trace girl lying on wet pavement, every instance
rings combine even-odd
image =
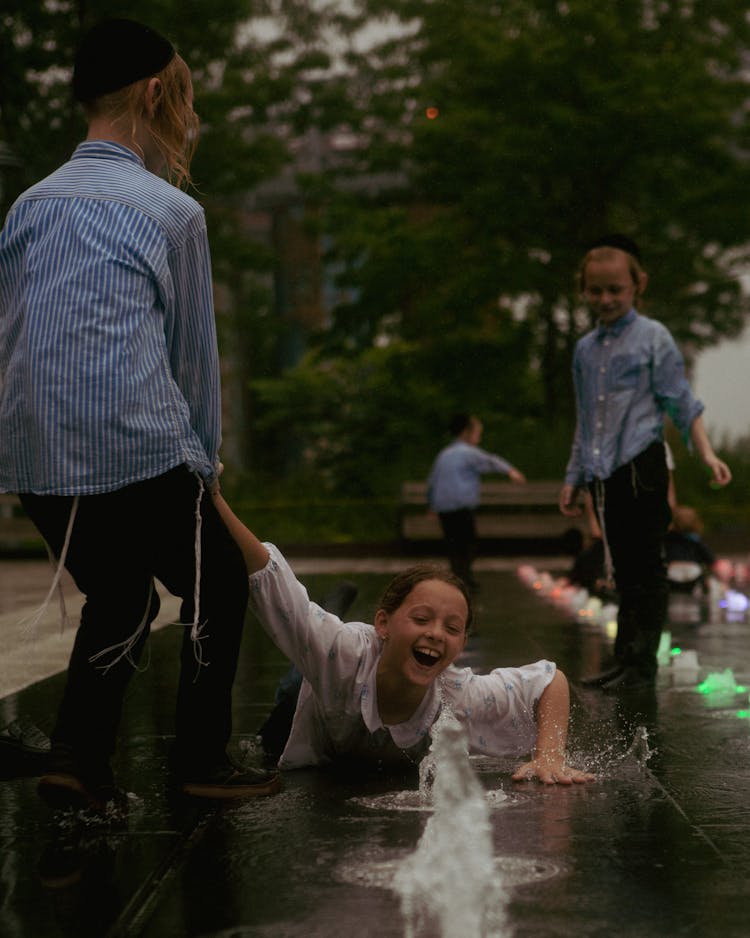
[[[595,776],[568,765],[565,752],[569,713],[568,681],[552,662],[543,660],[517,668],[498,668],[483,676],[453,664],[465,647],[472,620],[471,597],[461,580],[439,567],[420,563],[395,577],[382,596],[373,624],[346,622],[312,601],[275,545],[261,543],[231,510],[219,492],[215,493],[216,506],[243,552],[250,579],[250,605],[267,633],[303,676],[292,719],[266,748],[278,755],[282,770],[328,764],[340,758],[381,766],[418,764],[430,747],[430,731],[443,706],[449,707],[468,731],[470,751],[489,755],[532,754],[513,774],[514,781],[536,779],[549,785],[591,781]]]

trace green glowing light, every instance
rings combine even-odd
[[[713,672],[707,675],[703,681],[695,687],[696,691],[704,695],[712,695],[716,697],[725,697],[729,695],[733,696],[738,693],[742,693],[746,692],[746,688],[736,683],[735,675],[730,667],[721,672]]]
[[[670,653],[672,656],[676,656],[681,654],[682,653],[682,649],[678,647],[673,647]]]
[[[740,710],[735,715],[740,719],[746,719],[750,720],[750,710]]]

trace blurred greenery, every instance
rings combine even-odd
[[[229,432],[238,438],[224,483],[239,510],[258,518],[260,533],[283,541],[385,539],[397,528],[399,483],[425,477],[454,410],[475,411],[485,423],[484,446],[516,463],[531,478],[562,478],[574,421],[570,364],[574,343],[591,324],[577,297],[574,271],[585,246],[604,231],[621,230],[639,242],[650,279],[645,309],[672,329],[687,358],[743,329],[750,304],[741,284],[750,246],[748,104],[750,24],[743,6],[732,2],[556,0],[350,0],[215,0],[210,9],[195,0],[120,3],[19,0],[0,17],[0,139],[18,158],[3,169],[2,212],[18,192],[65,160],[85,130],[68,92],[72,51],[83,28],[103,14],[139,17],[171,36],[192,68],[202,131],[194,166],[197,196],[206,208],[215,274],[221,347],[233,374],[224,391],[235,416]],[[253,227],[259,191],[283,199],[320,259],[320,281],[335,297],[315,331],[288,298],[288,280],[309,272],[289,268],[278,234]],[[680,454],[680,497],[702,510],[709,528],[748,524],[748,440],[723,447],[736,479],[726,492],[712,493],[695,458]],[[326,150],[333,139],[349,143]]]
[[[672,427],[667,437],[676,458],[675,482],[677,502],[696,508],[704,523],[709,544],[711,535],[740,541],[750,536],[750,436],[732,440],[716,440],[715,450],[729,465],[733,475],[732,483],[724,489],[716,490],[711,487],[709,474],[705,467],[688,448]]]

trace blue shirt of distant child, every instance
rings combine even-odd
[[[437,456],[428,480],[428,500],[431,510],[440,513],[474,508],[480,503],[481,475],[487,473],[497,473],[508,474],[512,467],[507,461],[467,442],[457,440],[445,447]]]

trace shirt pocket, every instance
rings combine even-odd
[[[609,368],[609,382],[610,390],[614,391],[632,389],[638,385],[643,366],[639,357],[633,354],[623,354],[612,357]]]

